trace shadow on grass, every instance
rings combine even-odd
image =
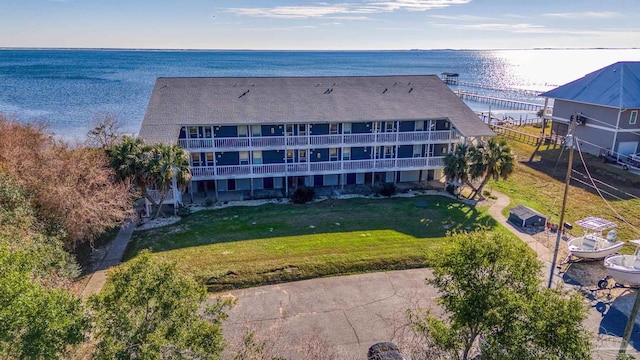
[[[370,199],[327,200],[303,205],[285,204],[267,204],[255,207],[229,207],[223,209],[200,211],[170,226],[135,232],[124,259],[129,259],[143,249],[149,249],[158,252],[219,243],[296,236],[381,230],[392,230],[417,238],[441,238],[451,231],[471,231],[481,227],[494,228],[498,223],[484,211],[479,212],[476,208],[445,197],[437,196],[422,196],[411,198]]]
[[[597,192],[591,185],[591,180],[586,176],[587,172],[596,180],[596,184],[608,201],[628,200],[634,197],[640,197],[640,176],[628,172],[612,164],[605,164],[597,157],[587,154],[583,154],[588,170],[583,165],[577,151],[574,155],[573,169],[571,185],[585,190],[591,193],[599,196]],[[569,151],[557,148],[548,150],[543,147],[542,150],[537,152],[534,161],[520,161],[521,165],[529,167],[534,170],[544,173],[552,177],[558,181],[564,184],[568,163]]]
[[[447,245],[445,234],[454,231],[472,231],[480,227],[495,228],[499,224],[489,216],[485,208],[476,208],[442,196],[419,196],[410,198],[329,200],[301,205],[268,204],[255,207],[232,207],[195,213],[173,225],[134,233],[124,259],[129,259],[143,249],[149,249],[168,260],[177,262],[180,267],[208,287],[209,291],[217,291],[329,276],[424,267]]]

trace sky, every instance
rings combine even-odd
[[[0,0],[0,47],[188,49],[321,50],[467,49],[590,48],[605,47],[619,48],[640,47],[640,0],[328,0],[314,1],[292,0],[283,1],[263,0]]]

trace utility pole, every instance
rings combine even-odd
[[[556,262],[561,238],[564,227],[564,218],[570,181],[571,177],[573,159],[575,140],[574,134],[575,130],[575,119],[576,115],[575,114],[571,116],[568,133],[565,139],[565,145],[570,146],[568,165],[565,180],[565,185],[563,199],[556,240],[553,258],[551,266],[548,284],[547,288],[551,288],[554,272]]]
[[[630,338],[633,327],[635,323],[635,320],[640,309],[640,289],[636,289],[636,298],[632,309],[629,316],[624,332],[621,344],[619,351],[619,354],[625,354]]]

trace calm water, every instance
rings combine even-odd
[[[155,79],[162,76],[315,76],[342,75],[439,74],[443,72],[455,72],[460,74],[460,80],[500,89],[513,88],[547,90],[558,84],[562,84],[617,61],[640,61],[639,49],[610,50],[524,50],[490,51],[437,50],[423,51],[321,52],[218,51],[123,51],[101,50],[0,50],[0,112],[24,122],[41,121],[48,123],[50,130],[68,139],[84,137],[94,118],[110,114],[124,123],[123,132],[138,133]],[[476,89],[476,91],[509,97],[520,96],[514,93]],[[486,105],[469,103],[476,110],[483,110]]]

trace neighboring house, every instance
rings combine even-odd
[[[608,151],[618,156],[634,154],[640,151],[638,147],[640,140],[640,122],[637,117],[640,109],[640,62],[618,62],[584,76],[584,77],[544,93],[539,96],[554,99],[552,122],[552,132],[557,135],[566,136],[571,116],[575,114],[579,121],[574,135],[580,142],[581,150],[596,155]]]
[[[441,178],[444,157],[457,142],[495,135],[436,75],[419,76],[203,78],[157,78],[139,135],[147,142],[177,143],[190,152],[192,179],[189,190],[193,194],[215,194],[216,200],[221,192],[240,190],[250,192],[272,189],[285,195],[299,186],[330,186],[339,188],[352,184],[374,184],[388,182],[418,182]]]

